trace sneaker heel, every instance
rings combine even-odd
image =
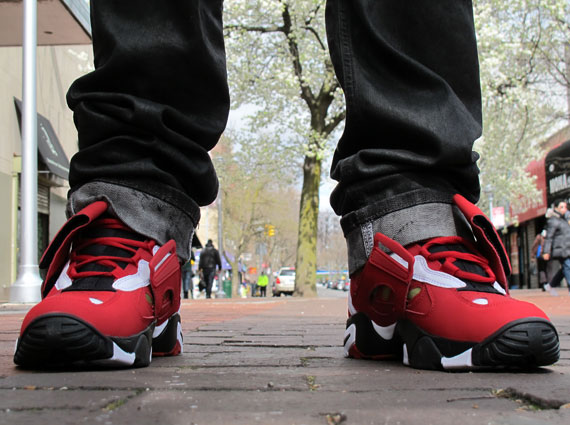
[[[152,341],[153,356],[161,357],[162,356],[174,356],[182,353],[183,349],[183,343],[180,314],[176,313],[168,319],[160,326],[156,327],[153,334],[153,343]]]
[[[359,312],[351,316],[347,321],[347,327],[345,332],[344,341],[345,356],[353,358],[376,359],[387,359],[399,357],[401,344],[397,336],[395,323],[386,327],[375,324],[365,313]]]

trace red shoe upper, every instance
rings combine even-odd
[[[396,242],[379,233],[375,237],[374,248],[362,272],[351,279],[349,313],[364,312],[379,326],[389,326],[400,320],[409,319],[425,331],[433,335],[457,341],[480,342],[508,323],[520,319],[532,317],[548,319],[544,312],[532,304],[513,299],[508,293],[507,276],[510,272],[510,264],[500,240],[493,227],[479,209],[457,194],[455,202],[471,224],[477,240],[476,245],[460,237],[447,237],[437,238],[405,248]],[[387,248],[392,254],[387,254],[381,247]]]
[[[28,313],[22,325],[22,333],[30,322],[43,315],[58,314],[74,316],[88,323],[105,335],[122,337],[134,335],[143,331],[155,320],[159,325],[178,310],[180,305],[180,269],[174,240],[161,247],[154,241],[134,233],[119,220],[104,216],[108,205],[103,201],[93,203],[69,220],[55,237],[42,258],[41,267],[48,269],[42,288],[43,300]]]

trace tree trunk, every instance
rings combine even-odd
[[[224,256],[226,260],[232,269],[231,277],[231,298],[240,298],[239,291],[239,273],[238,275],[239,261],[230,261],[228,257],[224,251]],[[234,258],[239,258],[239,256],[235,256]],[[225,294],[229,296],[230,294]],[[222,284],[222,282],[219,283]]]
[[[319,201],[319,190],[321,171],[321,160],[314,157],[306,157],[303,164],[304,176],[301,197],[297,251],[296,266],[295,295],[303,297],[314,297],[317,295],[316,288],[316,262],[318,223]]]

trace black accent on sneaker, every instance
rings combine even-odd
[[[170,353],[175,347],[178,340],[178,325],[181,321],[180,316],[178,313],[170,317],[168,320],[167,326],[165,328],[158,336],[154,337],[152,343],[153,353],[159,354],[160,353]]]
[[[471,365],[466,364],[462,366],[458,363],[448,369],[461,369],[465,370],[483,368],[530,369],[553,364],[559,359],[559,343],[555,328],[549,321],[539,318],[525,318],[507,324],[480,343],[453,341],[431,335],[422,330],[410,321],[406,320],[398,322],[397,330],[405,345],[409,365],[413,368],[442,370],[447,369],[442,363],[442,358],[451,358],[472,349],[470,356]]]
[[[523,368],[530,368],[550,365],[559,360],[559,339],[556,330],[552,324],[545,319],[524,319],[510,323],[488,338],[473,348],[473,364],[485,366],[510,365]]]
[[[395,331],[393,338],[389,340],[385,339],[378,334],[374,328],[371,319],[365,313],[359,312],[350,317],[346,324],[347,330],[351,325],[355,325],[355,345],[360,354],[365,358],[367,357],[388,356],[396,358],[401,356],[401,340]],[[346,344],[348,335],[343,343]]]
[[[113,227],[112,222],[118,221],[108,214],[104,214],[90,225],[81,231],[76,237],[73,248],[80,255],[89,255],[95,257],[109,256],[128,259],[133,256],[133,252],[103,243],[89,244],[88,241],[98,239],[111,238],[131,240],[143,242],[145,237],[129,229],[125,226],[117,227]],[[115,278],[108,276],[100,276],[82,277],[74,280],[72,286],[63,290],[64,292],[75,291],[107,291],[116,292],[112,285]],[[77,269],[78,272],[99,271],[109,271],[113,268],[96,262],[91,262]],[[126,267],[129,262],[116,260],[115,264],[122,268]],[[82,249],[77,249],[77,247],[85,245]]]
[[[14,358],[15,363],[25,368],[57,368],[72,365],[83,366],[96,365],[107,360],[109,366],[119,366],[144,367],[150,364],[152,334],[154,327],[154,323],[141,333],[128,337],[109,337],[102,334],[96,329],[79,318],[69,315],[51,314],[42,316],[30,323],[18,341]],[[108,361],[113,357],[114,347],[114,343],[127,353],[135,353],[135,359],[131,365],[122,364],[118,362]]]

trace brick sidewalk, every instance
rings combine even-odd
[[[529,373],[450,373],[414,370],[395,362],[358,361],[343,358],[341,343],[346,313],[346,300],[329,298],[312,300],[288,298],[184,301],[182,309],[185,336],[184,355],[173,358],[155,359],[150,367],[142,369],[106,371],[76,371],[53,373],[20,371],[12,365],[12,351],[20,322],[25,313],[25,306],[0,306],[0,423],[46,423],[157,424],[341,424],[483,424],[570,424],[570,408],[558,408],[570,402],[570,296],[566,293],[556,297],[536,291],[514,291],[513,296],[538,303],[552,317],[559,330],[562,346],[562,359],[554,366]]]

